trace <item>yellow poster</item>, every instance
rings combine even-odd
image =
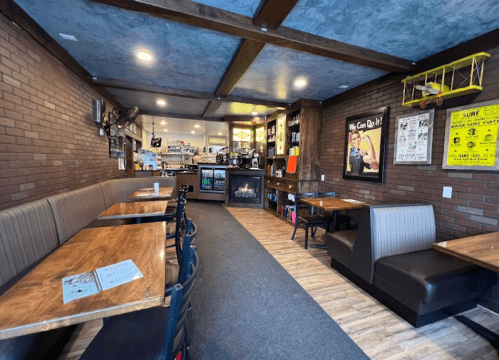
[[[495,166],[495,161],[499,114],[499,104],[453,112],[451,116],[447,164],[449,165],[466,166]]]

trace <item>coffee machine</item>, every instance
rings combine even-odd
[[[239,154],[240,164],[241,169],[250,169],[252,166],[252,157],[254,150],[246,148],[242,148],[239,150]]]

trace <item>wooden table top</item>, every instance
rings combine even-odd
[[[160,186],[158,194],[154,192],[154,188],[148,188],[139,190],[130,195],[128,198],[132,200],[158,199],[170,199],[173,193],[174,189],[174,187],[161,187]]]
[[[339,198],[326,197],[322,198],[300,198],[300,201],[307,204],[329,212],[339,210],[357,209],[362,208],[364,202],[358,202],[354,203],[346,201],[345,202],[345,198]]]
[[[492,233],[475,236],[448,241],[441,242],[432,244],[434,249],[444,252],[470,262],[493,271],[495,272],[499,272],[499,232]]]
[[[162,305],[166,302],[164,297],[165,285],[165,240],[168,227],[165,222],[83,229],[48,257],[34,269],[0,297],[0,339],[4,339],[27,334],[39,332],[106,317]],[[143,277],[113,288],[63,304],[62,278],[90,271],[129,259],[131,259],[142,273]]]
[[[129,218],[143,217],[160,216],[165,214],[168,203],[168,201],[144,201],[142,202],[138,202],[118,203],[112,206],[98,216],[98,220],[108,219]]]

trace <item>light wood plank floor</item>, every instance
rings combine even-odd
[[[450,318],[416,329],[407,323],[387,308],[330,267],[330,258],[325,250],[317,249],[304,250],[304,229],[298,230],[294,241],[290,241],[293,229],[292,224],[276,217],[263,210],[242,208],[226,208],[274,257],[317,302],[331,317],[362,349],[371,359],[382,360],[405,360],[414,359],[423,360],[466,359],[475,360],[480,359],[484,360],[499,359],[499,354],[490,344],[457,320]],[[499,334],[499,316],[480,307],[463,314],[471,319]],[[319,236],[310,243],[324,244],[323,233]]]
[[[226,208],[230,213],[256,238],[295,279],[362,349],[371,359],[380,360],[443,360],[454,359],[487,360],[499,359],[499,354],[491,345],[455,319],[451,318],[417,329],[414,328],[330,267],[330,259],[325,250],[315,249],[304,250],[304,231],[299,229],[294,241],[290,241],[293,229],[292,225],[260,209]],[[59,360],[77,360],[103,324],[97,320],[79,326]],[[479,307],[463,314],[499,334],[499,316]],[[310,242],[323,243],[322,235]],[[170,251],[168,257],[172,260],[176,255]]]

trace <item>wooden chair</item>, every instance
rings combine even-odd
[[[158,359],[162,360],[189,359],[186,327],[185,323],[187,312],[190,308],[190,301],[197,271],[199,266],[199,260],[195,248],[186,243],[183,249],[183,259],[179,279],[179,283],[172,288],[171,303],[169,308],[159,307],[134,312],[113,317],[108,320],[87,348],[80,359],[85,360],[113,359],[125,360]]]
[[[320,215],[315,215],[312,207],[299,202],[301,198],[309,197],[311,198],[315,197],[315,193],[294,193],[294,204],[296,215],[295,226],[291,240],[294,240],[295,235],[298,228],[303,225],[305,229],[305,249],[309,248],[308,247],[308,229],[311,228],[311,237],[314,238],[318,227],[320,226],[324,226],[328,228],[330,220]],[[299,213],[306,209],[310,209],[310,213]]]

